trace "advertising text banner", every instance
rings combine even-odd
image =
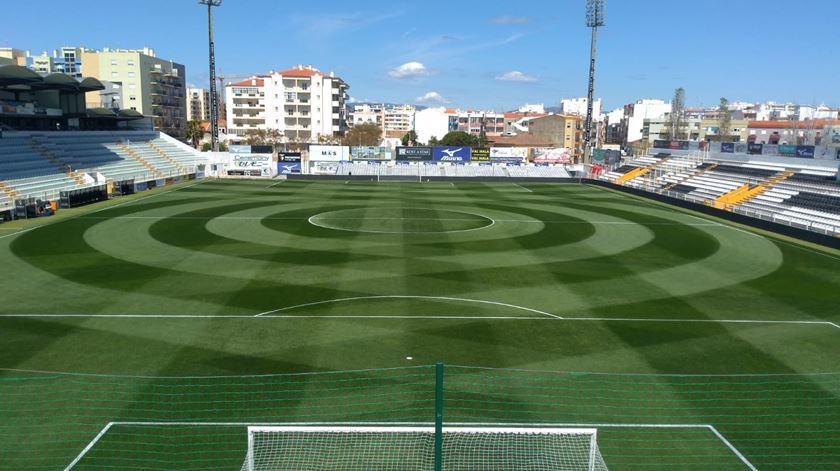
[[[310,154],[309,161],[318,162],[318,161],[325,162],[333,162],[346,161],[350,160],[350,156],[349,147],[344,146],[324,145],[311,145],[309,150]]]
[[[367,161],[388,161],[393,160],[393,154],[391,148],[387,147],[351,147],[351,156],[352,160]]]
[[[396,152],[396,160],[402,162],[410,162],[414,161],[419,162],[427,162],[433,160],[433,152],[431,147],[397,147]]]
[[[471,152],[471,161],[480,163],[485,162],[491,162],[490,153],[490,148],[473,148]]]
[[[471,147],[465,147],[445,146],[443,147],[433,147],[433,160],[438,162],[461,163],[469,162],[471,157]]]

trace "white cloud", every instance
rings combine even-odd
[[[522,16],[498,16],[490,19],[489,22],[493,24],[524,25],[530,23],[530,18]]]
[[[510,71],[496,77],[496,80],[502,81],[523,82],[535,82],[538,80],[537,77],[526,74],[519,71]]]
[[[388,75],[395,78],[402,79],[410,79],[422,77],[430,75],[430,71],[425,66],[425,65],[419,62],[409,62],[389,71]]]
[[[450,102],[438,93],[433,91],[430,91],[415,100],[419,103],[436,103],[445,104]]]

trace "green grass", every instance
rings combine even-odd
[[[759,469],[840,470],[840,326],[837,289],[840,284],[840,253],[749,230],[648,201],[585,185],[529,185],[464,183],[357,184],[288,181],[284,183],[208,181],[144,194],[12,226],[28,232],[0,231],[0,275],[4,280],[0,306],[0,319],[0,414],[0,469],[63,469],[109,422],[117,422],[74,469],[238,469],[245,455],[245,423],[306,422],[430,422],[434,418],[434,362],[445,362],[445,420],[452,422],[599,424],[599,443],[610,470],[685,469],[748,469],[706,424],[722,434]],[[153,425],[149,422],[217,422],[229,425]],[[646,425],[692,425],[662,430]]]

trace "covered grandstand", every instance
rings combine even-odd
[[[176,140],[153,130],[149,119],[136,111],[100,108],[87,109],[84,94],[106,88],[97,80],[89,77],[78,80],[63,74],[40,75],[24,67],[9,65],[0,67],[0,212],[7,218],[35,200],[65,202],[67,193],[102,187],[112,189],[117,187],[125,191],[159,185],[186,177],[191,178],[203,170],[202,154]]]

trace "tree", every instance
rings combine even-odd
[[[490,142],[487,137],[486,132],[482,129],[476,141],[476,146],[480,148],[485,148],[489,146],[489,142]]]
[[[212,150],[212,146],[209,142],[203,144],[201,150],[203,152],[207,152]],[[221,152],[225,152],[229,149],[228,148],[226,144],[222,142],[218,142],[219,147],[219,151]]]
[[[269,145],[273,146],[281,143],[282,139],[282,135],[278,129],[252,129],[246,131],[245,136],[247,145]]]
[[[187,124],[186,132],[186,136],[189,141],[194,148],[198,148],[199,143],[204,136],[204,131],[201,125],[201,121],[195,120],[190,120]]]
[[[436,146],[440,145],[440,141],[439,140],[436,136],[432,136],[429,141],[428,144],[430,146]]]
[[[682,138],[684,135],[682,129],[684,125],[685,95],[685,90],[681,87],[676,89],[672,103],[672,109],[670,117],[670,140],[676,140]]]
[[[445,135],[440,141],[440,145],[445,146],[449,146],[478,147],[478,138],[472,135],[462,131],[453,131]]]
[[[358,125],[348,130],[344,137],[343,144],[349,146],[361,146],[365,147],[370,146],[378,146],[382,139],[382,129],[375,124],[369,123]]]
[[[720,100],[720,105],[718,110],[719,114],[718,119],[718,135],[720,140],[723,141],[727,140],[730,136],[731,128],[731,113],[729,107],[729,102],[727,98],[723,97]]]
[[[419,145],[419,144],[416,132],[413,129],[403,136],[401,141],[403,146],[415,145]]]

